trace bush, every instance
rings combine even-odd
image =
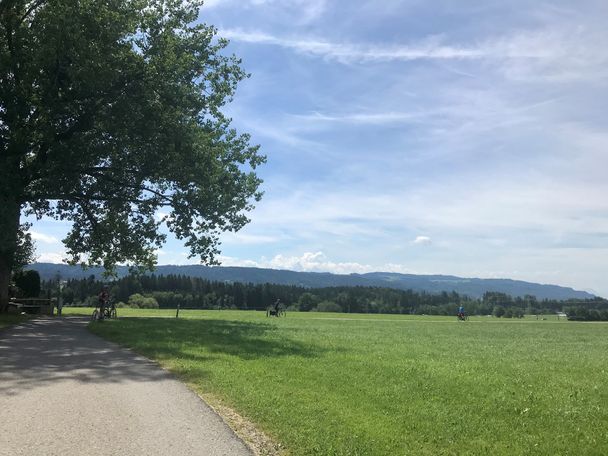
[[[319,301],[319,297],[309,292],[304,292],[300,297],[298,301],[298,305],[299,309],[303,311],[307,311],[312,310]]]
[[[316,310],[320,312],[342,312],[342,308],[336,303],[332,301],[322,301],[317,305]]]
[[[499,318],[503,316],[505,313],[505,308],[499,305],[496,305],[493,310],[493,314],[494,316]]]
[[[155,298],[150,296],[144,296],[138,293],[137,293],[130,296],[128,302],[129,306],[133,308],[150,309],[158,309],[159,305]]]
[[[97,296],[89,296],[82,301],[81,305],[87,307],[95,307],[97,306],[99,301]]]

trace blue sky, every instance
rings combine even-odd
[[[261,171],[265,196],[251,215],[252,223],[238,234],[223,236],[222,258],[224,265],[242,265],[343,273],[379,270],[414,273],[438,273],[480,277],[503,277],[570,286],[608,296],[608,30],[608,1],[472,1],[212,0],[202,10],[200,19],[217,27],[253,77],[241,84],[233,103],[226,109],[238,130],[251,133],[269,159]],[[62,223],[44,220],[32,227],[41,260],[59,261],[63,254],[60,241],[67,229]],[[171,239],[159,254],[159,264],[191,263],[180,244]]]

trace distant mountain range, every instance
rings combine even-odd
[[[251,283],[269,283],[316,288],[346,286],[372,286],[437,293],[454,291],[477,299],[488,291],[502,292],[514,296],[534,295],[539,299],[589,299],[595,296],[589,293],[555,285],[540,284],[508,279],[492,279],[464,278],[442,275],[419,275],[379,272],[346,275],[326,273],[303,272],[245,267],[212,267],[200,265],[159,265],[153,273],[159,275],[179,274],[187,276],[204,278],[213,281],[221,281]],[[39,272],[44,281],[59,276],[63,279],[84,278],[94,275],[98,279],[102,278],[103,269],[99,268],[82,269],[81,267],[49,263],[37,263],[29,267]],[[128,275],[128,267],[119,267],[117,272],[120,277]]]

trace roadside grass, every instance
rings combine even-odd
[[[90,325],[92,331],[158,361],[204,395],[216,396],[258,425],[261,429],[283,444],[292,455],[477,455],[481,454],[502,455],[544,454],[608,455],[608,325],[559,321],[509,320],[481,317],[458,323],[453,317],[290,313],[287,318],[266,318],[262,312],[228,311],[181,311],[179,320],[174,318],[176,310],[144,310],[120,309],[121,319]]]
[[[7,327],[26,321],[31,318],[29,315],[25,315],[8,313],[0,313],[0,330]]]

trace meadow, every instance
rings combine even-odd
[[[481,317],[458,323],[455,318],[388,315],[356,315],[313,313],[291,313],[285,318],[268,318],[261,312],[229,311],[181,311],[177,320],[174,311],[152,311],[120,309],[120,320],[91,324],[91,331],[158,361],[202,394],[236,409],[287,449],[291,455],[530,455],[608,455],[608,324],[527,319],[511,320]]]

